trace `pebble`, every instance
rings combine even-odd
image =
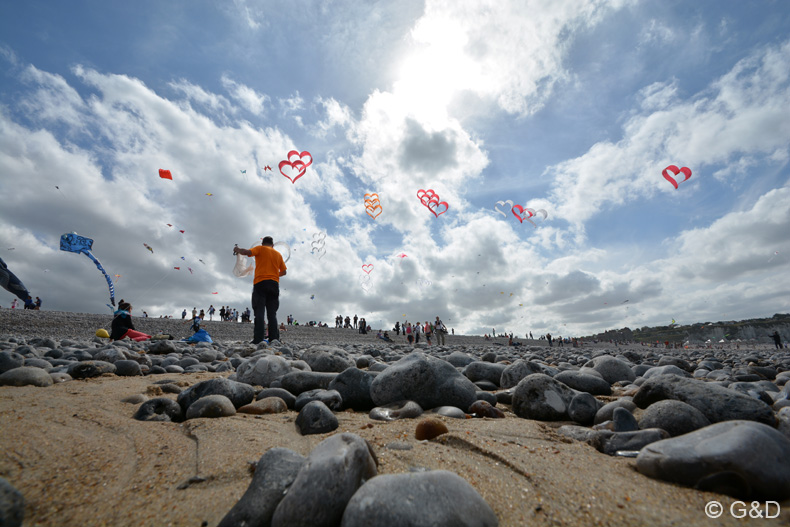
[[[184,420],[184,414],[181,407],[177,402],[167,398],[162,397],[148,400],[142,403],[133,416],[134,419],[142,421],[155,421],[180,422]]]
[[[422,419],[417,425],[415,432],[415,438],[418,440],[430,440],[449,432],[447,427],[444,422],[439,419],[431,417]]]
[[[223,395],[218,395],[208,395],[204,396],[190,404],[186,412],[186,420],[198,418],[216,418],[236,415],[236,410],[232,401],[227,397]]]
[[[407,418],[416,418],[423,414],[423,409],[415,401],[400,401],[385,406],[373,408],[369,413],[369,417],[374,420],[389,421]]]
[[[262,415],[287,412],[288,407],[284,400],[278,397],[267,397],[243,406],[238,409],[238,413],[243,413],[257,415]]]
[[[673,437],[688,433],[710,425],[710,421],[698,410],[692,406],[679,400],[668,399],[651,404],[640,416],[638,422],[640,428],[659,428],[666,431]]]
[[[543,421],[553,421],[568,420],[568,408],[576,393],[564,384],[555,380],[547,375],[538,373],[529,375],[520,381],[514,390],[512,403],[513,411],[519,417]]]
[[[315,400],[308,403],[300,410],[295,422],[297,427],[302,435],[307,435],[327,433],[337,429],[339,425],[337,418],[327,406],[319,400]]]
[[[265,388],[256,394],[256,399],[261,400],[270,397],[277,397],[284,401],[289,409],[294,409],[296,398],[293,394],[286,390],[281,388]]]

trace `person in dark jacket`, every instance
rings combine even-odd
[[[134,326],[131,319],[131,315],[132,305],[122,300],[119,303],[119,308],[115,313],[111,325],[110,341],[120,340],[127,337],[133,340],[138,341],[149,340],[151,336],[135,330]]]

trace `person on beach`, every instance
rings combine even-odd
[[[40,310],[42,303],[41,299],[37,295],[35,303],[35,310]]]
[[[268,320],[269,342],[279,341],[279,329],[277,321],[277,311],[279,307],[279,278],[286,275],[287,269],[283,260],[282,254],[273,248],[273,239],[270,235],[262,238],[262,245],[247,249],[234,247],[234,254],[240,254],[255,258],[255,266],[254,283],[252,295],[252,307],[255,318],[252,344],[258,344],[264,340],[265,326],[265,316]]]
[[[438,315],[436,317],[434,325],[437,341],[437,345],[445,345],[445,337],[447,333],[447,329],[443,322],[440,319]]]
[[[26,300],[25,298],[24,305],[24,309],[34,309],[35,305],[33,301],[32,296],[28,296]]]
[[[401,335],[400,334],[400,322],[398,321],[396,321],[394,328],[395,331],[397,336]]]
[[[775,348],[778,349],[782,349],[783,345],[782,347],[781,337],[778,332],[779,331],[775,331],[771,336],[773,339],[775,344]]]
[[[11,305],[11,309],[15,309],[17,305],[17,300],[18,299],[14,298]]]
[[[414,344],[414,335],[412,334],[412,330],[411,323],[407,323],[404,332],[410,345]]]
[[[213,321],[213,314],[215,313],[215,309],[213,305],[210,305],[208,312],[210,321]]]
[[[186,318],[187,312],[185,308],[182,313],[182,320],[185,320]]]
[[[142,341],[150,339],[151,336],[135,330],[134,326],[131,319],[131,315],[132,305],[122,300],[119,303],[118,309],[114,313],[114,317],[111,323],[110,341],[122,340],[124,338],[129,338],[135,341]]]

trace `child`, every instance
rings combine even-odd
[[[112,321],[111,326],[110,341],[121,340],[126,337],[138,342],[150,339],[151,336],[135,330],[131,320],[131,312],[132,306],[128,302],[120,301],[119,308],[114,314],[115,316]]]

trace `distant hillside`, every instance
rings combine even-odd
[[[751,319],[739,321],[706,322],[687,325],[644,327],[637,329],[623,328],[619,330],[610,330],[584,338],[588,339],[645,342],[662,342],[681,343],[687,341],[691,343],[703,343],[708,340],[717,342],[723,339],[727,341],[754,341],[767,344],[774,342],[770,336],[774,331],[778,331],[785,345],[790,341],[790,314],[776,314],[770,318]]]

